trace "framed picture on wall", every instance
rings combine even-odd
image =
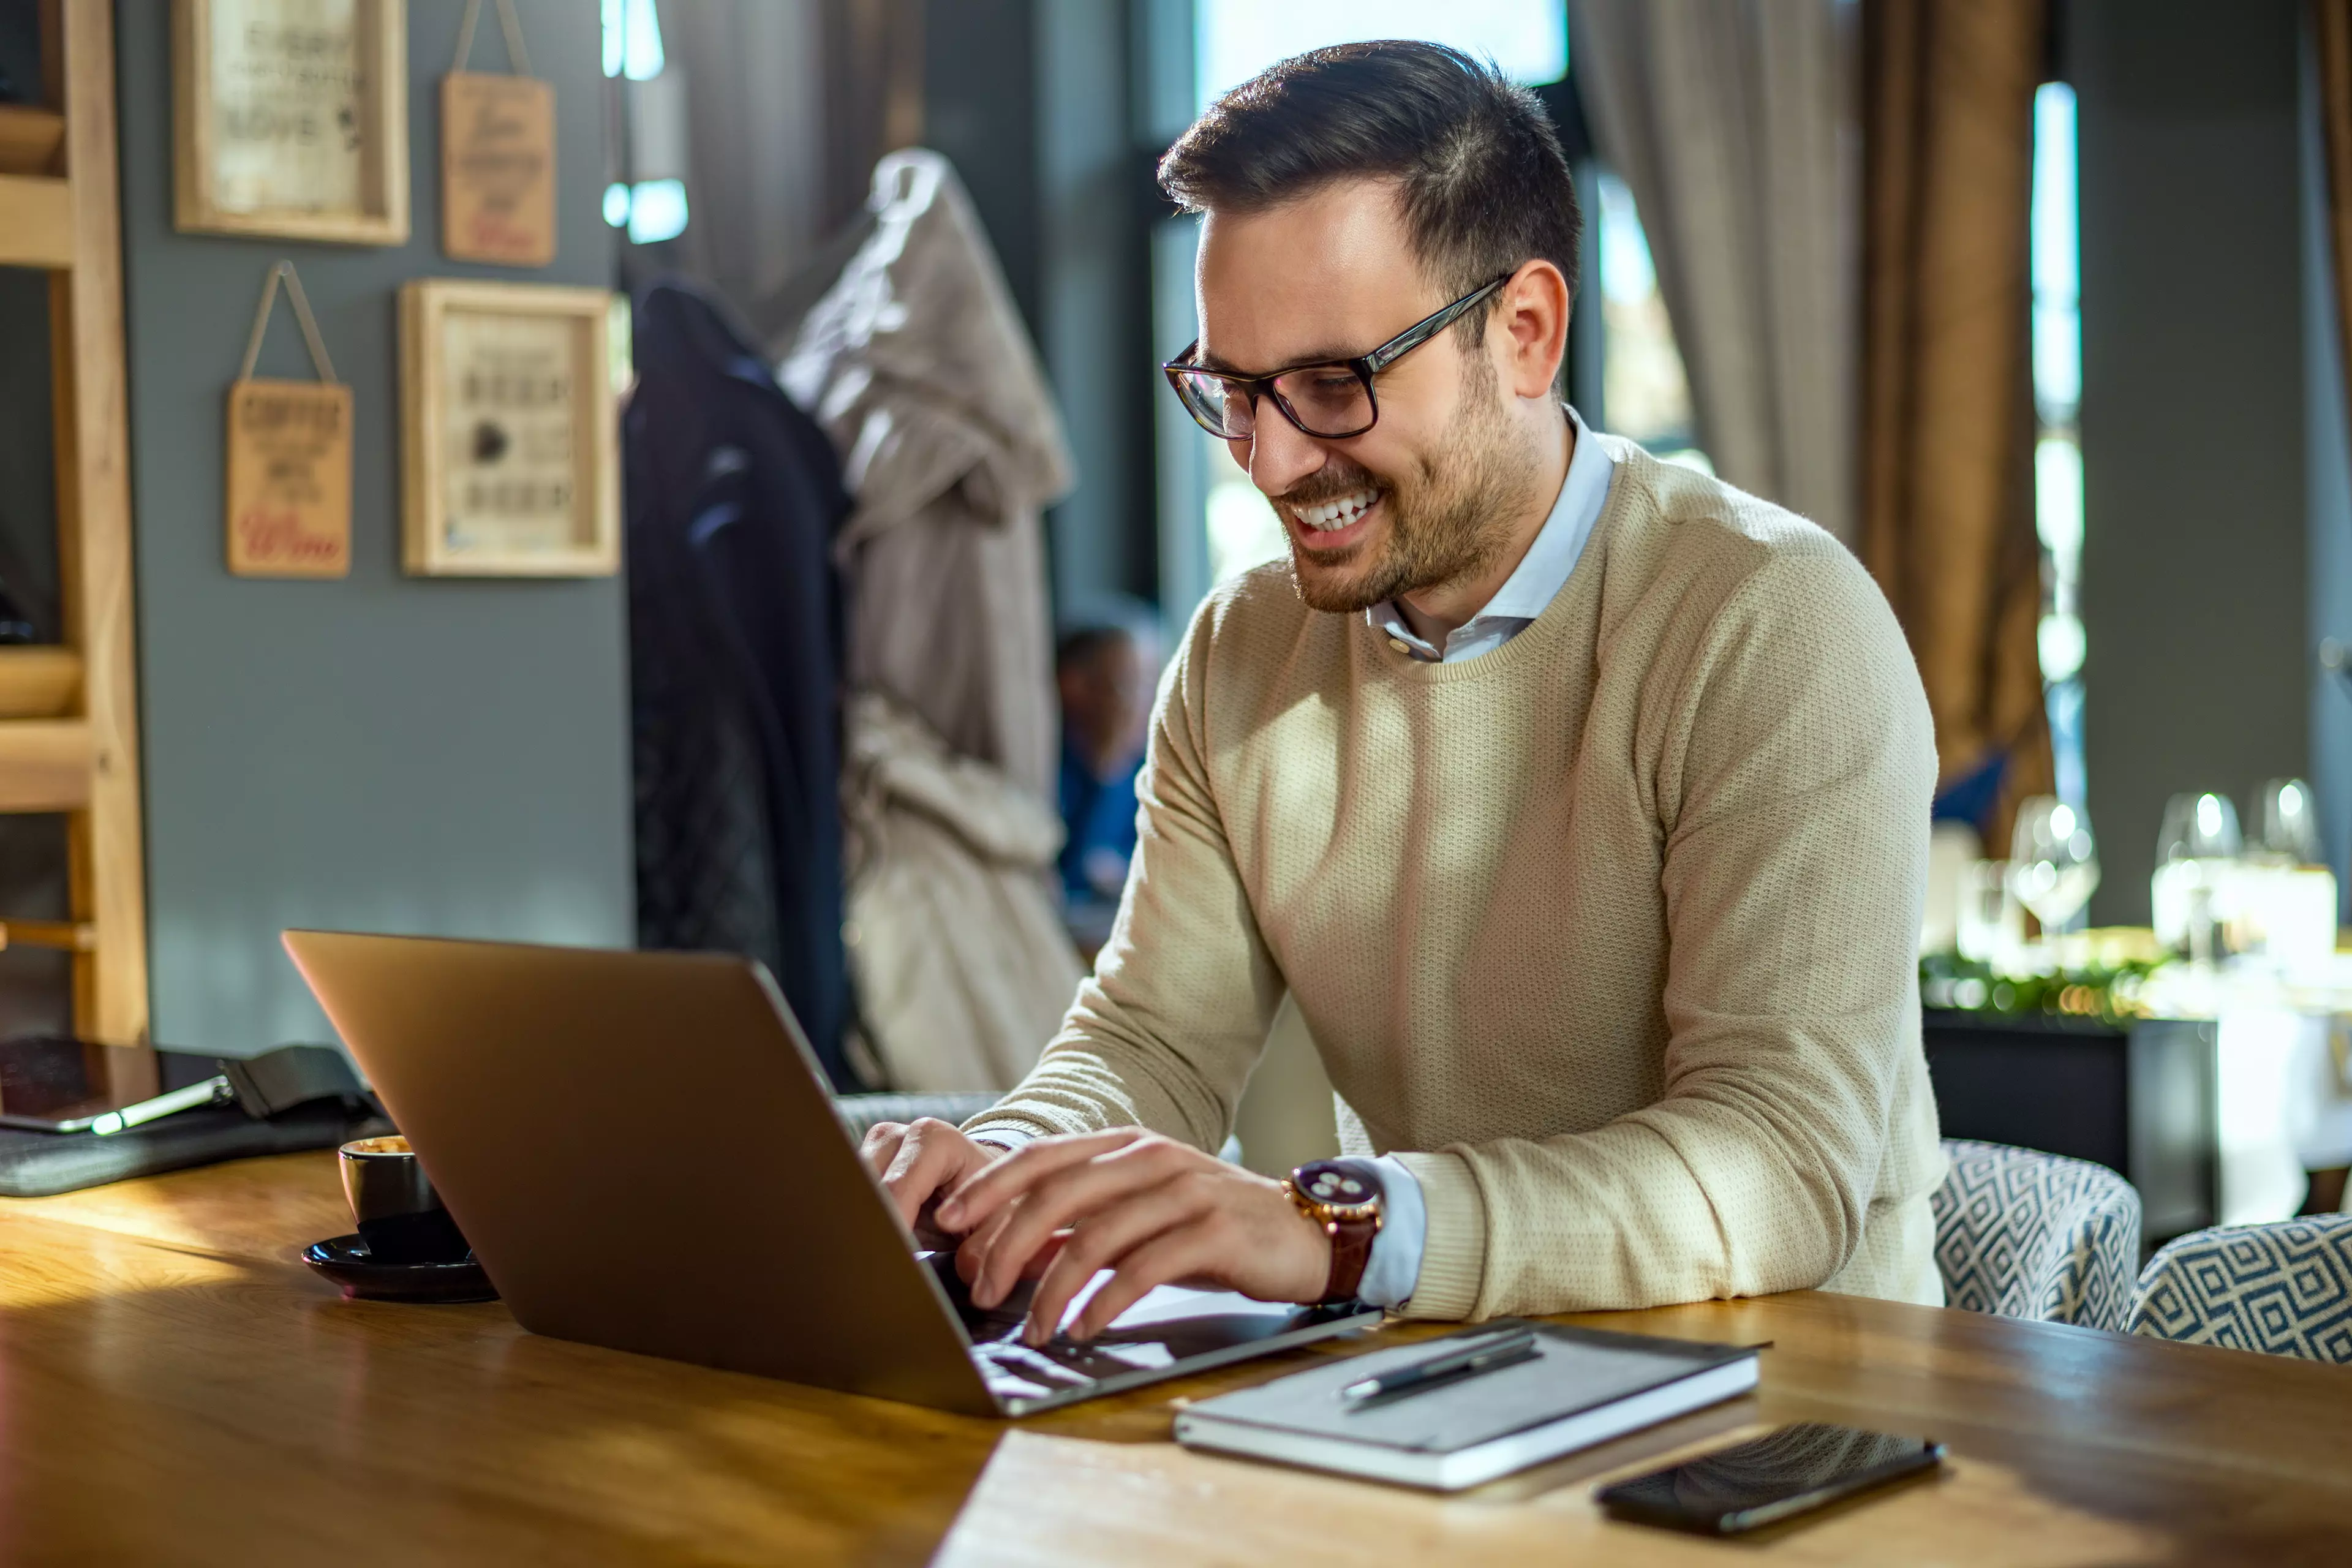
[[[604,289],[420,279],[403,286],[400,297],[404,566],[411,574],[440,576],[604,575],[617,571],[620,548],[617,435],[610,356],[613,295]]]
[[[175,226],[179,230],[373,245],[402,244],[409,235],[405,0],[173,0]]]

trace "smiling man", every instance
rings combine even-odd
[[[1139,848],[1112,938],[1039,1065],[1006,1100],[961,1130],[935,1121],[875,1128],[865,1156],[919,1236],[951,1241],[983,1307],[1038,1277],[1028,1332],[1042,1339],[1097,1270],[1115,1271],[1071,1328],[1088,1335],[1154,1284],[1207,1280],[1272,1300],[1363,1300],[1430,1319],[1629,1307],[1809,1287],[1939,1302],[1927,1195],[1943,1169],[1919,1036],[1915,973],[1934,759],[1927,706],[1906,646],[1877,590],[1846,551],[1801,518],[1587,427],[1558,395],[1580,229],[1570,172],[1532,98],[1458,53],[1426,44],[1336,47],[1286,61],[1221,99],[1164,158],[1163,187],[1203,218],[1197,279],[1202,337],[1168,376],[1283,517],[1291,556],[1222,586],[1201,609],[1163,687],[1142,783]],[[1338,1092],[1342,1155],[1276,1183],[1215,1160],[1285,990],[1295,995]]]

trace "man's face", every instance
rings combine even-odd
[[[1297,590],[1310,608],[1338,612],[1359,610],[1404,594],[1475,577],[1505,548],[1510,479],[1501,383],[1484,343],[1465,353],[1459,328],[1450,328],[1382,372],[1375,385],[1380,417],[1368,433],[1339,440],[1306,436],[1267,398],[1258,404],[1253,437],[1228,443],[1234,458],[1273,503],[1288,537]],[[1263,374],[1301,363],[1362,355],[1450,301],[1413,256],[1391,183],[1350,180],[1267,212],[1209,215],[1203,226],[1196,280],[1202,363],[1245,374]]]

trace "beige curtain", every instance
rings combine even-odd
[[[879,157],[921,140],[923,81],[921,0],[669,0],[659,12],[672,69],[683,70],[688,87],[689,223],[668,262],[725,299],[762,341],[788,330],[824,290],[863,237],[856,230]]]
[[[1723,478],[1809,517],[1850,544],[1854,539],[1855,207],[1852,173],[1854,103],[1845,5],[1839,0],[1570,0],[1573,71],[1601,154],[1628,184],[1639,209],[1689,378],[1698,438]]]
[[[2007,757],[2000,803],[1984,826],[1998,854],[2016,800],[2051,787],[2051,762],[2036,638],[2041,606],[2040,554],[2032,514],[2029,242],[2032,95],[2043,72],[2045,29],[2042,0],[1864,0],[1865,312],[1862,553],[1906,626],[1930,702],[1946,784]]]

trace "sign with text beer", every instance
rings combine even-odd
[[[173,0],[175,226],[181,230],[377,245],[399,244],[409,235],[405,0]]]
[[[467,0],[452,70],[441,84],[444,251],[453,258],[527,267],[546,267],[556,255],[554,97],[551,84],[532,78],[512,0],[497,0],[512,75],[466,70],[478,17],[480,0]]]
[[[230,572],[247,577],[341,578],[349,573],[351,550],[352,406],[351,388],[338,382],[291,262],[280,261],[271,268],[237,379],[228,390],[226,426],[226,554]],[[281,277],[320,379],[315,382],[253,378],[253,374]]]
[[[410,573],[429,575],[605,575],[617,572],[619,556],[618,456],[609,331],[613,296],[604,289],[420,279],[401,289],[404,563]]]

